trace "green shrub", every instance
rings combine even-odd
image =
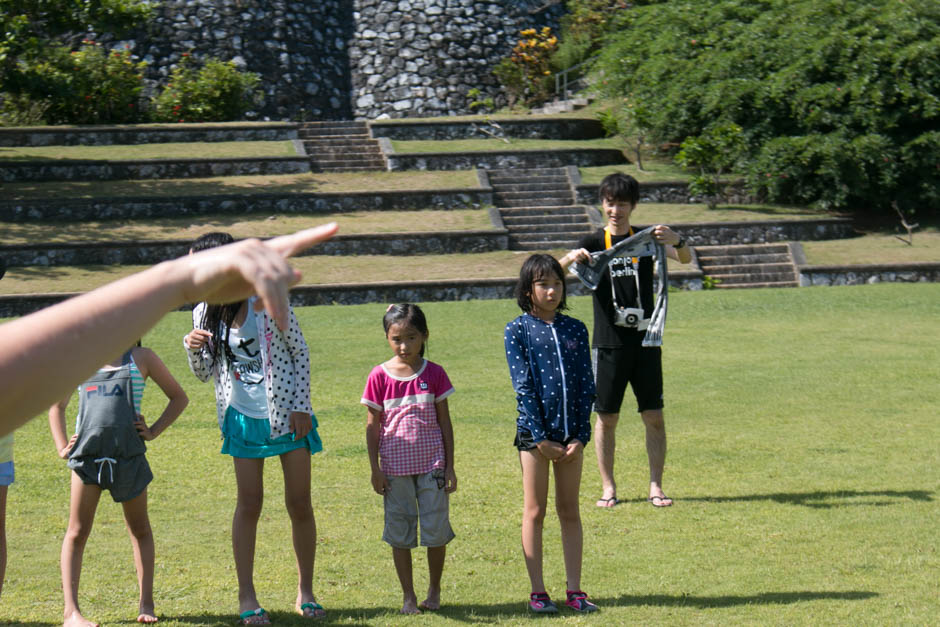
[[[142,72],[147,64],[133,62],[129,50],[109,51],[96,42],[85,41],[78,50],[71,51],[63,46],[50,46],[42,58],[23,64],[20,68],[18,98],[13,100],[18,110],[29,118],[29,111],[43,110],[42,120],[50,124],[108,124],[131,123],[139,120],[138,97],[142,87]]]
[[[0,126],[28,126],[41,125],[45,123],[45,114],[49,107],[48,101],[31,99],[28,95],[21,94],[1,93],[0,98]]]
[[[628,98],[643,110],[641,123],[654,143],[681,142],[724,120],[741,126],[749,164],[748,177],[755,190],[771,201],[802,202],[833,208],[889,208],[894,200],[906,209],[936,202],[940,183],[935,132],[940,116],[940,3],[923,0],[724,0],[713,2],[663,2],[616,12],[610,33],[594,67],[598,85],[611,97]]]
[[[151,116],[155,122],[198,122],[229,121],[241,119],[251,109],[262,104],[263,95],[257,88],[260,82],[259,74],[239,71],[233,62],[226,62],[209,58],[202,67],[197,69],[191,55],[185,52],[181,61],[173,71],[165,88],[153,99]]]
[[[708,128],[701,135],[690,137],[683,141],[675,158],[676,163],[684,168],[699,171],[690,181],[689,188],[692,194],[704,197],[710,208],[715,209],[718,200],[725,199],[725,181],[721,178],[737,165],[745,146],[743,140],[741,127],[733,123],[722,123]]]

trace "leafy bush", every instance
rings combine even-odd
[[[511,56],[504,59],[494,68],[494,72],[506,92],[510,107],[519,103],[529,106],[541,104],[550,98],[553,88],[552,73],[550,63],[551,57],[558,45],[558,38],[551,33],[551,28],[546,26],[539,31],[533,28],[520,31],[521,38],[514,47]]]
[[[22,94],[1,93],[0,98],[0,126],[29,126],[45,124],[45,114],[50,104],[44,100],[34,100]]]
[[[701,135],[690,137],[683,141],[675,158],[676,163],[685,168],[698,170],[698,174],[691,179],[689,188],[692,193],[705,198],[710,208],[715,209],[718,200],[725,198],[725,186],[722,177],[733,169],[741,157],[744,147],[741,127],[733,123],[716,124],[705,130]]]
[[[609,94],[634,104],[633,120],[655,143],[680,142],[717,124],[732,123],[741,126],[751,185],[772,201],[800,202],[835,208],[886,208],[895,200],[906,209],[936,202],[940,187],[937,129],[940,105],[940,3],[924,0],[726,0],[700,3],[672,1],[617,12],[594,69],[600,86]]]
[[[152,119],[161,122],[197,122],[228,121],[241,119],[248,111],[262,103],[263,94],[257,89],[260,82],[259,74],[239,71],[233,62],[225,62],[215,59],[208,59],[202,67],[197,69],[191,55],[184,53],[181,61],[173,71],[165,88],[152,101]]]
[[[10,100],[27,118],[32,117],[28,112],[43,109],[42,122],[53,124],[79,124],[130,123],[139,120],[138,97],[142,87],[142,72],[147,64],[132,62],[130,50],[108,50],[96,42],[85,41],[78,50],[70,51],[65,46],[51,46],[42,58],[21,65],[19,69],[17,98]]]

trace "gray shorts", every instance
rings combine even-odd
[[[417,526],[420,519],[420,537],[422,546],[433,547],[444,546],[455,537],[449,521],[449,497],[444,488],[444,469],[437,469],[428,473],[417,475],[387,476],[390,488],[384,496],[385,526],[382,539],[394,548],[417,548]]]
[[[114,501],[119,502],[129,501],[138,496],[144,491],[153,478],[149,464],[144,455],[137,455],[127,458],[96,458],[90,455],[69,460],[69,466],[86,485],[97,485],[103,490],[109,490]]]

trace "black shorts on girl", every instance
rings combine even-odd
[[[523,451],[537,449],[537,444],[528,430],[522,429],[518,429],[514,441],[514,445],[518,450]],[[563,442],[561,442],[562,446],[566,446],[576,437],[572,436]]]
[[[124,502],[129,501],[141,494],[153,479],[153,475],[149,463],[144,455],[138,455],[122,458],[97,457],[90,455],[69,460],[69,466],[86,485],[97,485],[103,490],[109,490],[114,502]]]

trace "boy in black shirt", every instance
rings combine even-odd
[[[614,258],[593,294],[594,324],[592,344],[597,391],[595,406],[597,417],[594,440],[603,489],[602,497],[596,503],[598,507],[612,507],[618,503],[613,474],[616,426],[627,383],[632,387],[646,431],[646,445],[650,469],[649,503],[657,507],[669,507],[673,501],[663,493],[662,479],[666,450],[666,439],[663,412],[663,389],[660,347],[645,347],[641,345],[654,304],[653,277],[653,261],[652,257],[630,258]],[[632,177],[618,172],[604,177],[599,189],[602,208],[608,222],[605,228],[582,238],[578,247],[559,260],[564,269],[576,262],[588,263],[590,253],[606,249],[633,234],[630,219],[639,199],[639,183]],[[684,264],[691,262],[691,252],[684,239],[667,225],[656,225],[654,237],[664,245],[668,256]]]

